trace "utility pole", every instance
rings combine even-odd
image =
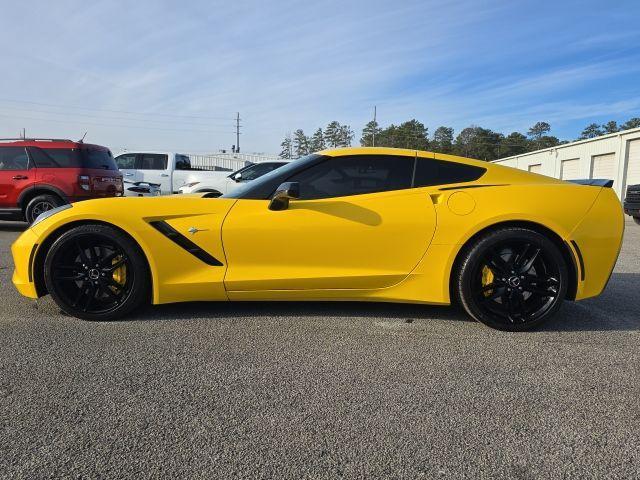
[[[374,112],[373,119],[374,125],[373,124],[372,142],[372,147],[375,147],[375,133],[377,128],[376,117],[377,112],[377,108],[374,104]]]
[[[239,112],[237,112],[236,121],[236,153],[240,153],[240,119]]]

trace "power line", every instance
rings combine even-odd
[[[120,117],[94,115],[87,113],[74,113],[70,115],[107,120],[120,120],[149,123],[149,122],[162,124],[171,123],[173,124],[178,123],[186,125],[191,125],[203,127],[207,127],[207,124],[198,122],[188,121],[181,120],[177,122],[174,120],[166,120],[160,119],[154,120]],[[41,113],[49,115],[62,116],[68,116],[65,113],[45,110],[24,109],[19,107],[3,107],[3,110],[14,110],[20,112],[37,113]]]
[[[37,102],[22,100],[17,100],[0,98],[0,101],[14,103],[19,103],[58,108],[94,111],[101,111],[113,113],[118,113],[145,116],[162,116],[169,117],[192,118],[211,120],[223,120],[228,119],[228,117],[187,115],[150,112],[140,112],[120,110],[105,109],[97,108],[66,105]]]
[[[155,130],[179,132],[190,132],[213,133],[232,133],[228,131],[214,130],[184,129],[176,129],[168,128],[152,127],[137,125],[108,124],[82,121],[73,121],[53,119],[48,119],[20,116],[0,114],[1,117],[16,119],[21,119],[39,121],[44,121],[49,120],[58,123],[62,123],[76,125],[88,125],[117,128],[133,128],[149,130]]]

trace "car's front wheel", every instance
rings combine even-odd
[[[464,253],[454,278],[456,291],[459,301],[470,316],[482,323],[493,328],[510,331],[522,331],[538,326],[554,314],[560,307],[566,295],[568,283],[568,270],[562,254],[554,242],[541,233],[524,228],[513,227],[496,230],[488,233],[479,238]]]
[[[47,253],[44,264],[44,277],[47,290],[61,309],[69,314],[85,320],[115,320],[127,314],[147,300],[150,286],[148,267],[143,254],[137,244],[128,236],[116,229],[105,225],[92,224],[78,226],[64,233],[55,240]]]
[[[633,219],[636,224],[640,225],[640,217],[634,216]]]

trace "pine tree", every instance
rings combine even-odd
[[[374,146],[374,134],[377,138],[382,130],[377,122],[378,121],[370,120],[365,126],[362,132],[362,136],[360,140],[361,146],[369,147]]]
[[[441,126],[434,131],[433,138],[432,149],[440,153],[451,153],[453,148],[454,132],[453,128]]]
[[[636,117],[630,119],[622,125],[620,129],[622,130],[626,130],[640,127],[640,118]]]
[[[295,158],[299,158],[308,154],[309,152],[309,140],[304,133],[302,129],[299,129],[294,132],[293,146],[294,150]]]
[[[612,120],[602,125],[602,129],[607,133],[615,133],[619,131],[619,128],[616,121]]]
[[[318,128],[311,138],[310,140],[310,144],[309,148],[311,152],[317,152],[325,149],[326,147],[325,141],[322,129]]]
[[[603,131],[598,124],[594,123],[593,123],[585,127],[585,128],[581,134],[580,138],[578,139],[585,139],[594,138],[603,135],[604,133]]]
[[[528,130],[528,136],[537,141],[551,130],[550,124],[546,122],[538,122]]]
[[[282,142],[280,146],[281,146],[281,151],[279,155],[280,158],[287,159],[291,159],[292,157],[292,143],[290,135],[287,135]]]
[[[338,131],[339,143],[339,147],[350,147],[354,136],[354,133],[350,126],[346,125],[341,125]]]
[[[329,148],[336,148],[340,146],[340,131],[341,127],[340,123],[336,121],[332,121],[326,126],[324,133],[324,138],[326,143]]]

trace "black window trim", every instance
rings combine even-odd
[[[408,189],[392,190],[384,190],[376,192],[362,193],[354,193],[353,195],[360,195],[374,193],[382,193],[392,191],[409,190],[417,188],[436,188],[451,185],[462,184],[477,181],[486,174],[487,168],[475,165],[470,165],[454,161],[439,159],[435,157],[420,157],[417,151],[413,156],[413,171],[411,181],[411,185]],[[457,182],[449,182],[432,185],[420,186],[415,185],[417,165],[419,159],[427,161],[433,161],[456,165],[467,166],[481,170],[478,177],[474,179]],[[263,192],[259,194],[262,185],[258,184],[236,196],[232,194],[222,196],[228,198],[267,200],[271,199],[278,187],[283,183],[289,181],[289,179],[305,171],[329,160],[343,158],[339,156],[321,155],[311,154],[308,162],[299,169],[286,175],[281,175],[272,179],[271,182],[265,189],[270,188],[268,196]],[[365,154],[352,154],[346,156],[363,156],[367,155],[386,156],[400,156],[409,157],[408,155],[394,154],[379,154],[367,153]],[[338,197],[326,197],[323,199],[338,198],[351,195],[345,195]],[[460,188],[455,186],[448,189]],[[299,201],[308,201],[302,199]]]

